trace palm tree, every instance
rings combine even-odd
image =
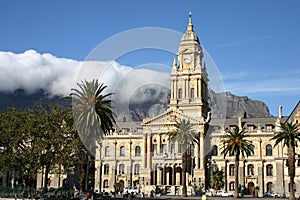
[[[243,157],[247,156],[247,157],[252,154],[254,147],[254,146],[251,141],[250,141],[246,139],[248,136],[244,130],[244,129],[241,130],[237,127],[235,127],[226,133],[226,134],[222,140],[222,142],[224,145],[221,152],[225,157],[228,153],[230,157],[231,156],[235,156],[235,187],[234,198],[238,198],[238,190],[239,182],[238,184],[239,164],[239,158],[241,154]]]
[[[182,150],[185,149],[182,153],[182,196],[185,197],[187,196],[186,175],[187,171],[187,165],[188,157],[191,156],[190,147],[190,145],[192,145],[195,143],[199,144],[199,140],[194,130],[192,130],[193,125],[191,124],[189,120],[182,119],[181,121],[177,122],[176,122],[174,131],[168,133],[169,139],[169,140],[173,142],[177,141],[178,143],[182,145]]]
[[[298,147],[298,143],[300,140],[299,124],[289,122],[280,124],[281,131],[277,133],[275,133],[275,136],[271,139],[276,141],[274,146],[276,146],[280,143],[283,142],[283,146],[287,146],[288,148],[288,160],[289,172],[288,174],[290,178],[290,183],[289,187],[290,191],[289,199],[291,200],[295,199],[294,187],[295,167],[295,147]]]
[[[98,83],[98,80],[86,81],[86,80],[76,84],[80,87],[78,89],[74,88],[70,90],[74,91],[70,95],[72,98],[72,103],[74,114],[75,119],[77,123],[76,126],[77,130],[82,134],[84,134],[85,138],[97,136],[101,138],[107,133],[107,131],[111,130],[115,122],[111,105],[111,100],[107,98],[113,94],[111,93],[103,94],[104,89],[108,87]]]
[[[103,83],[99,84],[98,80],[86,81],[87,80],[77,83],[78,88],[73,88],[69,98],[72,102],[73,113],[75,121],[75,127],[81,138],[85,143],[86,147],[89,151],[85,150],[85,154],[84,158],[86,163],[86,168],[83,162],[79,160],[80,164],[81,174],[81,183],[85,182],[85,190],[87,190],[89,165],[89,159],[95,152],[95,140],[101,140],[108,131],[112,130],[113,126],[115,122],[111,105],[111,100],[107,98],[113,94],[111,93],[103,94],[103,92],[107,86],[104,86]]]
[[[211,176],[211,180],[212,186],[215,190],[218,190],[224,187],[224,174],[223,170],[219,170],[218,167],[214,167],[216,168],[213,168]]]

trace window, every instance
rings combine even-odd
[[[157,144],[153,144],[153,151],[156,155],[157,151]]]
[[[267,146],[266,144],[266,156],[272,156],[272,147],[269,143]]]
[[[251,132],[255,131],[254,130],[254,126],[253,125],[249,125],[248,127],[248,131]]]
[[[134,169],[134,173],[135,175],[139,175],[140,173],[140,165],[138,164],[136,164]]]
[[[126,147],[122,146],[120,148],[120,156],[125,156],[125,148]]]
[[[234,191],[235,189],[235,182],[230,182],[229,185],[229,191]]]
[[[105,148],[105,156],[109,156],[110,154],[110,147],[108,146],[106,147]]]
[[[181,99],[182,97],[182,89],[180,89],[182,88],[178,89],[178,98]]]
[[[104,174],[109,174],[109,164],[105,164],[104,167]]]
[[[162,153],[166,153],[167,151],[167,145],[166,144],[162,144],[162,150],[161,148]]]
[[[194,98],[195,94],[194,96],[195,93],[194,88],[191,88],[190,93],[190,98]]]
[[[103,186],[104,188],[108,188],[109,186],[109,184],[107,183],[109,183],[107,179],[106,178],[103,182]]]
[[[247,169],[248,173],[248,176],[253,176],[254,174],[254,165],[253,164],[249,164],[248,167],[248,171]]]
[[[273,186],[272,182],[268,182],[267,185],[267,192],[273,192],[273,189],[272,184]]]
[[[273,166],[270,164],[269,163],[266,167],[266,175],[269,176],[273,176]]]
[[[125,169],[124,164],[120,164],[119,167],[119,174],[124,174],[124,167]]]
[[[171,144],[171,153],[175,153],[175,144],[173,144],[175,143]]]
[[[235,165],[234,164],[230,164],[229,169],[229,176],[234,176],[235,174]]]
[[[212,150],[212,156],[217,156],[218,154],[218,149],[217,145],[213,145]]]
[[[253,156],[254,154],[254,148],[253,147],[249,149],[249,156]]]
[[[273,128],[272,125],[266,125],[266,131],[268,132],[272,132]]]
[[[135,155],[136,157],[141,156],[141,150],[140,146],[136,146],[135,149]]]

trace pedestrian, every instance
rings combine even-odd
[[[206,200],[206,194],[204,193],[203,192],[201,200]]]

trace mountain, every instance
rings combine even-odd
[[[164,112],[168,107],[170,99],[170,90],[164,87],[155,85],[155,87],[151,86],[146,86],[131,95],[128,105],[122,105],[130,111],[116,111],[116,116],[118,121],[125,121],[131,119],[134,121],[138,121],[148,117],[152,117]],[[235,118],[247,115],[247,117],[267,117],[271,116],[268,108],[264,102],[250,99],[246,96],[237,96],[229,92],[217,93],[209,89],[209,103],[211,108],[212,118]],[[50,102],[62,104],[66,104],[68,102],[65,98],[57,96],[52,97],[48,96],[46,92],[42,90],[29,94],[22,90],[17,90],[12,93],[0,93],[0,109],[2,110],[10,106],[14,106],[23,109],[31,106],[36,102],[40,100],[50,103]]]

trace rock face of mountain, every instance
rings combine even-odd
[[[143,119],[155,116],[164,112],[168,107],[170,99],[170,89],[158,86],[148,86],[136,92],[130,97],[129,105],[124,105],[129,111],[116,113],[116,117],[118,121],[129,121],[127,120],[139,121]],[[236,118],[241,116],[254,117],[269,117],[270,115],[269,110],[265,103],[257,100],[252,100],[245,96],[237,96],[228,92],[219,93],[209,90],[209,103],[211,108],[212,118]],[[43,100],[49,103],[50,102],[62,104],[67,104],[66,99],[61,97],[51,97],[50,99],[44,91],[39,91],[33,94],[28,94],[22,90],[18,90],[13,93],[0,93],[0,110],[4,109],[9,106],[14,106],[21,109],[29,107],[39,100]]]
[[[252,100],[250,99],[246,96],[237,96],[229,92],[215,93],[214,91],[210,90],[209,91],[209,98],[212,116],[214,118],[226,118],[249,117],[267,117],[271,116],[268,108],[264,102],[256,100]]]

